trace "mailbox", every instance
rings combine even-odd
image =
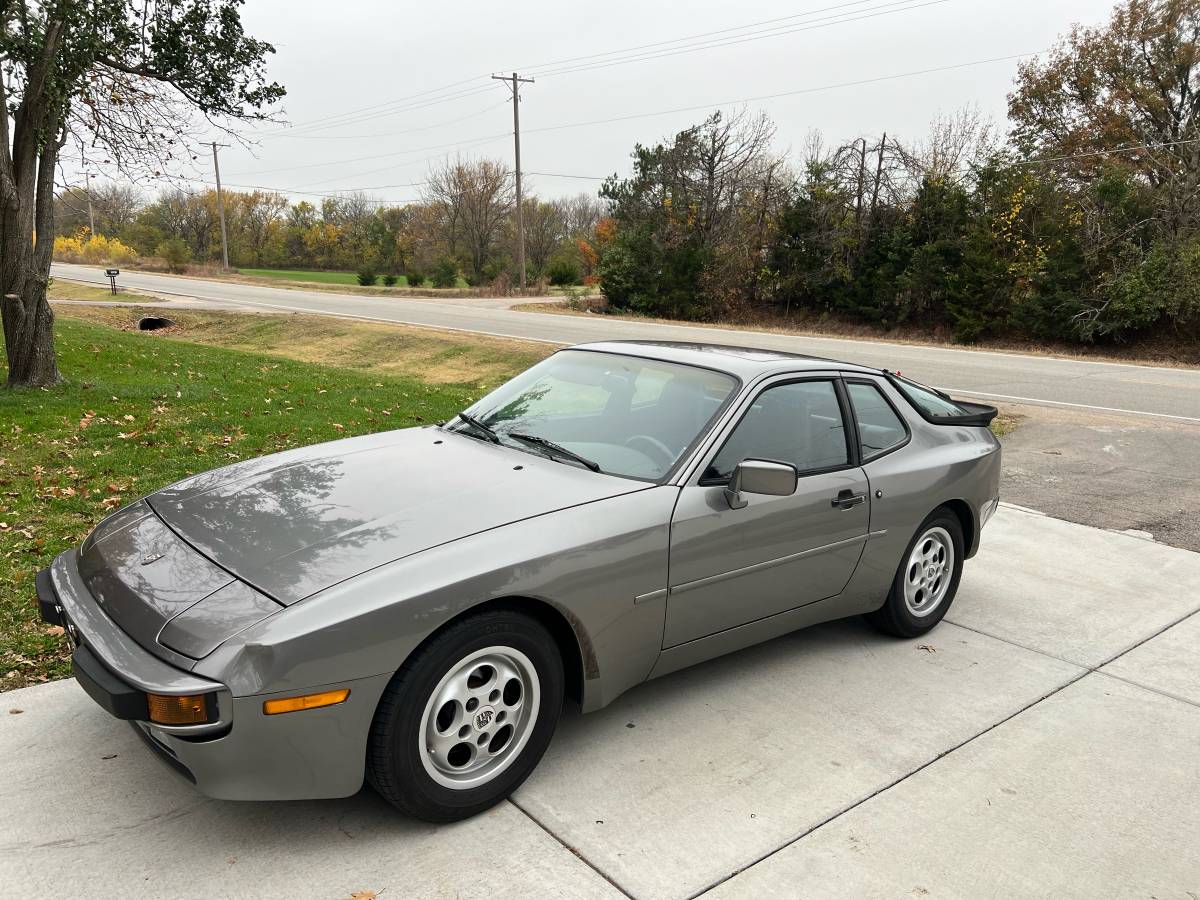
[[[106,269],[105,273],[108,277],[113,278],[120,274],[120,270],[113,268],[111,269]]]

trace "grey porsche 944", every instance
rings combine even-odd
[[[919,637],[943,618],[999,498],[1000,448],[988,427],[996,409],[955,399],[885,370],[778,352],[670,342],[608,342],[560,350],[444,423],[334,441],[235,464],[168,486],[109,516],[78,547],[62,553],[36,580],[41,616],[64,627],[73,644],[73,674],[86,692],[203,793],[228,800],[326,798],[352,795],[367,781],[395,807],[432,822],[476,814],[508,795],[529,775],[549,745],[565,700],[596,711],[641,682],[815,623],[858,614],[899,637]]]

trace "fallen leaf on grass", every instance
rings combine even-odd
[[[65,630],[63,626],[55,625],[51,625],[45,629],[45,633],[52,636],[61,636],[65,634]]]

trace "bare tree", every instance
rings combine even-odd
[[[524,217],[526,259],[534,276],[538,277],[542,275],[550,258],[569,235],[560,207],[557,203],[541,201],[535,197],[527,197],[524,201]]]
[[[459,156],[431,169],[423,197],[438,213],[452,256],[461,244],[474,276],[479,276],[495,247],[514,206],[514,192],[511,173],[503,163],[487,159],[474,160]]]
[[[56,233],[66,235],[74,234],[86,227],[90,227],[90,218],[94,216],[97,232],[104,235],[113,235],[133,222],[145,202],[142,192],[134,185],[93,181],[90,191],[84,186],[63,188],[55,197],[54,206]],[[92,207],[89,215],[89,199]]]
[[[580,193],[572,197],[555,199],[551,202],[557,209],[567,236],[588,238],[593,235],[596,225],[605,214],[605,204],[594,194]]]
[[[948,115],[940,115],[931,122],[928,135],[922,140],[907,144],[893,143],[911,181],[918,184],[924,180],[937,180],[952,183],[962,183],[970,179],[974,166],[995,152],[999,144],[998,134],[993,122],[973,104]]]

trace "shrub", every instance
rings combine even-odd
[[[507,271],[500,271],[498,275],[490,281],[489,287],[492,293],[496,296],[510,296],[513,290],[513,280]]]
[[[378,277],[374,268],[368,265],[361,266],[357,273],[357,281],[360,286],[371,286],[376,284]]]
[[[138,256],[135,250],[116,238],[108,238],[99,234],[90,237],[85,230],[74,237],[55,237],[53,254],[55,259],[67,262],[84,262],[94,264],[118,265],[131,262]]]
[[[559,286],[574,285],[579,283],[581,278],[580,266],[572,259],[561,257],[550,261],[546,271],[546,276],[552,285]]]
[[[431,275],[434,286],[441,288],[450,288],[456,286],[458,275],[458,267],[456,261],[449,257],[442,257],[435,265]]]
[[[69,262],[77,262],[82,259],[83,241],[80,237],[61,237],[55,237],[53,253],[53,258],[60,261]]]
[[[408,287],[415,288],[419,287],[425,282],[425,274],[416,269],[408,271],[405,276]]]
[[[181,237],[175,236],[160,243],[156,249],[156,254],[164,259],[170,272],[183,274],[192,258],[191,250]]]
[[[391,273],[388,273],[383,276],[382,280],[384,285],[390,287],[396,285],[398,279],[396,275]]]

